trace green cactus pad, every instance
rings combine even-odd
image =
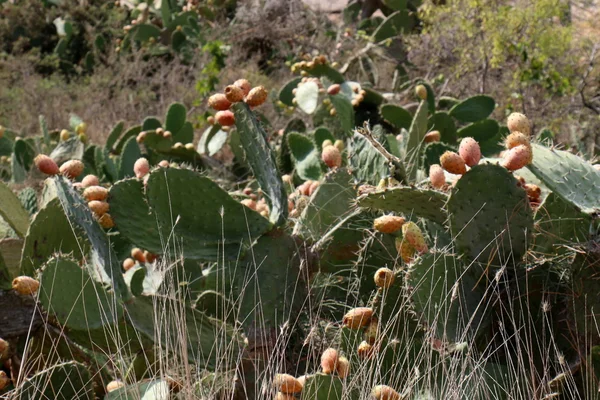
[[[594,214],[600,212],[600,173],[594,169],[592,165],[579,157],[568,152],[547,148],[541,145],[533,144],[533,163],[527,167],[537,177],[551,190],[566,201],[587,214]]]
[[[413,20],[408,10],[404,9],[404,10],[397,11],[389,15],[379,26],[373,34],[373,41],[376,43],[401,35],[403,33],[408,33],[413,27]]]
[[[355,397],[349,397],[347,391],[344,390],[344,382],[338,377],[319,373],[313,375],[307,376],[300,398],[302,400],[333,400],[352,399]]]
[[[7,268],[11,276],[15,277],[16,276],[22,275],[20,271],[20,265],[21,255],[23,247],[24,242],[22,239],[10,238],[5,238],[0,241],[0,253]]]
[[[533,215],[525,191],[517,185],[516,179],[504,168],[497,165],[484,164],[475,166],[460,178],[452,191],[447,204],[451,231],[458,249],[472,259],[485,263],[490,262],[501,263],[520,260],[527,250],[531,233],[533,228]]]
[[[115,126],[110,133],[107,139],[106,140],[105,147],[109,152],[113,151],[114,145],[118,142],[119,138],[124,131],[125,125],[124,121],[119,121]]]
[[[310,202],[303,212],[299,220],[295,226],[294,233],[313,240],[318,240],[330,229],[339,222],[341,218],[352,210],[352,206],[355,196],[355,191],[352,184],[352,175],[345,169],[340,168],[327,174],[311,198]]]
[[[124,279],[127,285],[128,285],[133,296],[140,296],[144,291],[144,280],[146,276],[146,269],[138,265],[133,267],[126,271],[124,275]]]
[[[297,91],[295,96],[298,108],[299,108],[307,114],[313,114],[317,108],[319,95],[319,86],[314,82],[310,81],[302,84],[298,86]]]
[[[148,400],[167,400],[171,399],[169,384],[166,380],[157,379],[155,380],[149,380],[125,386],[109,393],[104,398],[104,400],[137,400],[141,399]]]
[[[179,142],[185,144],[192,143],[194,139],[194,130],[193,126],[191,122],[187,121],[183,125],[180,130],[174,133],[173,134],[172,138],[175,143]]]
[[[18,236],[22,238],[25,236],[29,226],[29,213],[23,207],[19,199],[6,184],[0,181],[0,214],[4,220],[8,223]]]
[[[473,123],[462,128],[458,130],[457,134],[459,138],[470,137],[481,143],[491,140],[500,141],[497,137],[499,130],[499,125],[497,121],[489,119],[485,119],[478,122]]]
[[[422,79],[418,79],[415,81],[415,85],[419,85],[418,84],[422,85],[426,88],[427,94],[427,98],[425,101],[427,102],[428,110],[429,114],[433,115],[434,114],[436,110],[436,106],[435,93],[432,86],[426,81]]]
[[[115,302],[113,295],[109,293],[99,284],[93,281],[86,270],[73,261],[62,258],[52,258],[43,266],[40,278],[39,301],[47,312],[55,318],[62,325],[74,329],[80,330],[95,329],[114,322],[122,316],[122,310],[119,304]]]
[[[423,140],[427,132],[428,118],[428,107],[426,102],[422,100],[416,112],[409,131],[408,139],[406,145],[406,153],[407,173],[409,181],[415,181],[419,165],[419,155],[423,144]]]
[[[421,189],[413,187],[396,187],[391,189],[365,194],[361,196],[357,199],[357,203],[360,207],[376,209],[387,212],[396,212],[404,214],[408,216],[421,217],[438,223],[443,225],[448,217],[443,209],[448,197],[443,193],[433,190]]]
[[[129,34],[135,41],[146,42],[153,38],[158,39],[161,33],[160,29],[150,24],[137,24],[130,30]]]
[[[162,124],[161,122],[158,118],[154,117],[146,117],[143,121],[141,127],[141,131],[154,131],[158,128],[162,128]]]
[[[49,156],[59,165],[67,161],[74,159],[78,160],[82,160],[83,158],[85,146],[77,136],[75,136],[59,143]]]
[[[444,112],[437,112],[430,117],[428,121],[428,130],[432,131],[435,130],[440,131],[441,141],[448,144],[455,144],[457,140],[457,131],[456,126],[454,120],[450,117],[448,113]]]
[[[337,70],[327,64],[319,64],[314,66],[312,69],[306,71],[311,75],[317,77],[324,77],[333,82],[334,83],[342,84],[345,80],[345,77]]]
[[[469,98],[453,106],[449,113],[453,117],[462,123],[475,122],[485,119],[491,115],[495,108],[495,100],[489,96],[481,95],[477,95]]]
[[[141,152],[138,144],[135,138],[130,138],[125,145],[121,154],[118,165],[119,174],[119,178],[122,179],[135,176],[134,169],[134,165],[137,160],[143,156]]]
[[[333,135],[327,128],[323,127],[318,127],[320,128],[315,129],[313,136],[314,136],[314,140],[320,152],[322,149],[322,144],[325,140],[329,140],[333,142],[335,142],[335,138]]]
[[[37,198],[37,194],[35,189],[31,187],[27,187],[19,192],[18,197],[23,207],[30,215],[34,215],[38,210]],[[27,221],[27,225],[29,225],[29,221]],[[0,194],[2,191],[0,188]]]
[[[411,265],[406,277],[406,283],[409,289],[411,304],[423,323],[433,331],[435,337],[456,343],[469,340],[474,335],[483,332],[490,322],[490,316],[481,311],[487,308],[479,304],[484,301],[485,287],[482,282],[478,283],[480,277],[483,272],[476,264],[465,266],[455,256],[438,253],[429,253],[417,259],[415,263]]]
[[[450,109],[460,102],[459,100],[453,97],[447,96],[440,96],[439,100],[438,101],[438,107],[441,109]]]
[[[457,151],[456,147],[451,146],[441,142],[437,142],[433,143],[429,143],[425,146],[423,158],[423,165],[425,171],[428,175],[430,166],[434,164],[440,164],[440,157],[447,151]]]
[[[26,381],[17,389],[16,398],[22,399],[37,400],[53,399],[54,400],[92,400],[95,398],[93,388],[91,375],[85,365],[75,362],[67,362],[55,365],[37,373]]]
[[[118,154],[121,153],[124,146],[128,139],[132,137],[137,137],[138,134],[142,131],[142,127],[138,125],[139,126],[136,126],[132,127],[125,132],[118,141],[115,148],[114,147],[114,152]]]
[[[307,137],[303,135],[295,133],[289,133],[287,136],[287,142],[290,152],[295,163],[295,169],[298,176],[304,180],[319,180],[323,174],[319,152],[314,143]]]
[[[391,124],[395,127],[399,129],[403,128],[407,130],[410,129],[413,117],[409,111],[402,107],[397,105],[387,104],[381,105],[380,112],[382,118]]]
[[[331,95],[328,96],[334,109],[336,110],[336,118],[338,119],[342,129],[345,135],[350,135],[355,127],[355,115],[353,107],[350,100],[345,96],[341,94],[331,96]]]
[[[240,134],[241,143],[245,150],[247,160],[262,190],[265,195],[270,208],[270,221],[277,225],[281,225],[287,220],[288,210],[287,194],[279,173],[277,169],[277,165],[274,153],[272,152],[268,142],[266,133],[247,104],[241,102],[233,105],[232,108],[236,118],[236,126]]]
[[[362,134],[355,133],[352,139],[350,151],[350,162],[353,174],[357,182],[377,185],[381,179],[389,177],[391,172],[388,160],[376,149],[370,143]],[[396,144],[394,136],[389,137],[384,134],[381,125],[376,125],[372,130],[373,137],[388,151],[392,153],[392,145]],[[402,174],[404,171],[398,171]]]
[[[294,107],[293,101],[294,95],[292,92],[298,85],[303,79],[299,77],[291,80],[286,83],[280,90],[278,96],[279,100],[285,105],[289,107]]]
[[[89,247],[89,245],[85,239],[79,239],[78,237],[81,233],[76,227],[72,227],[63,210],[58,199],[55,198],[46,204],[34,217],[25,237],[21,261],[21,274],[29,276],[34,276],[35,270],[43,264],[55,253],[70,254],[75,260],[81,260]]]

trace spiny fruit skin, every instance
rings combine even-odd
[[[124,270],[127,271],[132,268],[134,267],[135,263],[134,259],[130,258],[126,258],[123,262],[123,264],[122,265]]]
[[[416,249],[406,240],[400,237],[396,237],[395,242],[396,248],[402,259],[404,263],[408,264],[412,262],[414,258],[416,253]]]
[[[329,374],[333,373],[336,369],[339,357],[337,350],[331,348],[327,348],[321,356],[321,369],[324,374]]]
[[[142,158],[137,159],[134,165],[133,169],[135,174],[138,179],[142,178],[147,174],[149,173],[150,167],[149,163],[147,159],[142,157]]]
[[[442,168],[451,173],[461,175],[466,173],[466,166],[465,162],[460,155],[451,151],[447,151],[440,157],[440,161]]]
[[[251,85],[249,81],[245,79],[238,79],[240,80],[236,80],[233,84],[241,89],[245,97],[249,93],[251,89]]]
[[[82,188],[87,188],[93,186],[98,186],[100,182],[98,178],[94,175],[89,174],[91,175],[87,175],[82,179],[81,184]]]
[[[510,150],[511,149],[520,145],[530,145],[530,141],[528,136],[521,132],[515,131],[508,135],[505,139],[505,147]]]
[[[235,123],[235,118],[234,114],[230,111],[228,110],[224,110],[226,111],[218,111],[215,115],[215,121],[222,126],[233,126]]]
[[[459,154],[463,159],[467,166],[472,167],[478,164],[481,158],[481,152],[480,147],[477,141],[470,137],[466,137],[461,140],[459,147]]]
[[[118,389],[125,386],[123,382],[119,380],[116,380],[109,382],[106,387],[106,392],[108,392],[109,393]]]
[[[426,100],[427,98],[427,90],[425,86],[423,85],[417,85],[415,89],[415,93],[419,99],[420,98],[422,100]]]
[[[302,385],[294,376],[287,374],[276,374],[273,383],[274,387],[279,391],[286,394],[293,394],[298,393],[302,391]]]
[[[35,294],[38,290],[40,285],[38,281],[28,276],[20,276],[13,279],[12,284],[12,288],[17,292],[22,295],[31,295]]]
[[[373,388],[372,393],[372,397],[376,400],[401,400],[400,394],[390,387],[386,385],[378,385]]]
[[[443,170],[441,166],[437,164],[430,165],[429,174],[430,182],[433,187],[437,189],[441,189],[445,186],[446,182],[445,175]]]
[[[105,229],[110,229],[114,227],[115,226],[114,221],[110,215],[111,214],[105,213],[106,214],[102,215],[98,221],[101,226]]]
[[[244,99],[245,95],[242,89],[239,87],[235,85],[230,85],[225,88],[224,92],[227,99],[230,103],[234,103],[242,101]]]
[[[362,341],[359,345],[357,351],[358,354],[360,358],[364,358],[363,359],[368,357],[372,354],[373,350],[373,346],[369,343],[366,341]]]
[[[108,191],[106,188],[99,186],[91,186],[86,188],[83,192],[83,196],[87,201],[91,201],[95,200],[102,201],[106,200],[108,196]]]
[[[519,170],[532,162],[533,156],[531,146],[524,145],[520,145],[509,150],[505,155],[501,165],[511,171]]]
[[[375,230],[382,233],[391,234],[400,230],[405,222],[405,218],[396,216],[385,216],[379,217],[374,220],[373,226]]]
[[[374,275],[374,281],[376,285],[381,288],[389,288],[393,283],[395,279],[395,275],[391,269],[383,267],[377,270]]]
[[[529,119],[523,114],[514,112],[510,114],[507,119],[507,125],[511,133],[516,131],[521,132],[527,135],[531,135],[531,125]]]
[[[413,222],[409,222],[404,224],[402,228],[403,238],[411,244],[418,252],[422,254],[428,252],[428,247],[425,240],[424,236],[420,228]]]
[[[438,131],[431,131],[426,134],[424,138],[424,142],[427,143],[440,142],[441,138],[441,133]]]
[[[338,360],[337,366],[336,370],[338,375],[341,379],[345,379],[348,375],[350,370],[350,365],[349,361],[346,357],[342,356],[340,356]]]
[[[79,160],[71,160],[62,164],[59,170],[62,175],[70,179],[74,179],[80,176],[84,169],[84,164]]]
[[[341,88],[340,84],[333,84],[328,87],[327,92],[328,95],[336,95],[340,92]]]
[[[131,257],[141,263],[147,262],[146,261],[146,257],[145,259],[144,253],[141,249],[137,248],[133,248],[131,251]]]
[[[357,330],[365,326],[370,322],[373,315],[373,310],[368,307],[359,307],[351,310],[344,315],[343,320],[343,325],[353,330]]]
[[[208,102],[209,106],[214,109],[218,111],[223,111],[227,110],[231,107],[231,103],[224,94],[219,93],[213,95],[209,97]]]
[[[264,86],[259,86],[251,89],[246,98],[245,102],[251,107],[257,107],[261,105],[266,101],[268,96],[268,92]]]
[[[56,175],[60,173],[59,167],[57,166],[56,162],[46,155],[40,154],[34,158],[34,162],[37,168],[43,173],[47,175]]]
[[[336,168],[341,166],[342,162],[342,158],[341,153],[337,147],[331,145],[323,148],[321,157],[323,162],[330,168]]]
[[[88,203],[88,205],[90,209],[98,218],[103,216],[104,215],[109,211],[109,205],[108,203],[104,201],[93,200]]]

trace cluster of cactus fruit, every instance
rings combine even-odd
[[[413,81],[418,104],[411,109],[389,103],[369,86],[350,82],[321,56],[292,67],[306,76],[293,79],[279,93],[279,102],[301,111],[278,136],[268,137],[264,122],[253,109],[267,101],[267,90],[240,79],[207,101],[217,112],[197,148],[184,105],[171,104],[163,121],[151,116],[128,130],[119,122],[102,147],[60,131],[48,131],[43,120],[41,137],[21,139],[10,129],[2,129],[0,154],[11,158],[11,170],[1,177],[16,183],[37,178],[41,192],[21,190],[17,197],[5,183],[0,184],[0,213],[7,237],[0,241],[0,282],[3,296],[10,292],[45,315],[30,314],[32,322],[9,331],[0,326],[0,349],[10,349],[8,364],[19,364],[14,337],[29,337],[29,329],[55,330],[67,338],[53,364],[19,377],[14,367],[0,370],[0,388],[25,397],[42,381],[58,382],[71,375],[74,398],[138,398],[157,390],[167,397],[182,389],[178,379],[156,377],[154,358],[185,331],[184,358],[212,377],[237,375],[237,382],[272,382],[270,395],[278,399],[359,399],[365,386],[375,400],[446,398],[457,390],[447,372],[458,365],[466,377],[485,376],[483,386],[463,378],[460,398],[514,398],[531,386],[539,398],[583,393],[600,375],[590,360],[596,353],[599,335],[592,322],[598,315],[597,215],[600,208],[600,173],[591,163],[568,152],[537,144],[526,116],[512,113],[504,127],[490,117],[496,105],[488,96],[476,96],[462,101],[445,96],[436,100],[433,88],[423,80]],[[279,356],[294,352],[293,346],[315,335],[312,328],[280,341],[268,339],[295,321],[318,313],[306,298],[333,304],[320,344],[320,363],[303,362],[273,373]],[[211,175],[225,168],[208,154],[227,144],[235,158],[227,184]],[[509,365],[519,354],[529,360],[520,379],[536,376],[524,385],[514,385]],[[241,389],[230,385],[226,389],[253,399],[265,394],[259,384]],[[124,377],[101,357],[118,354],[129,365]],[[157,311],[164,308],[184,314],[184,325]],[[523,349],[520,340],[535,334],[541,343]],[[52,359],[41,345],[28,349],[41,359]],[[85,133],[88,127],[74,117],[70,131]],[[40,396],[56,398],[55,385],[47,385]],[[552,383],[567,375],[571,383],[565,390]],[[105,331],[117,333],[128,345],[120,346]],[[213,350],[218,341],[224,341],[227,357]],[[203,393],[205,379],[198,377],[197,393]],[[223,310],[234,298],[237,305]],[[162,357],[178,357],[176,350]]]

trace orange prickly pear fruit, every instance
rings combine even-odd
[[[480,147],[477,141],[470,137],[466,137],[461,140],[459,147],[459,154],[463,159],[467,166],[472,167],[478,164],[481,158],[481,152]]]
[[[230,111],[228,110],[224,110],[226,111],[219,111],[215,114],[215,118],[217,122],[218,123],[222,126],[233,126],[235,123],[235,118],[234,114]]]
[[[259,86],[250,90],[250,91],[246,97],[246,103],[251,107],[257,107],[263,104],[267,99],[268,93],[264,86]]]
[[[336,370],[338,375],[341,379],[345,379],[348,375],[350,370],[350,366],[349,361],[346,357],[342,356],[340,356],[338,360],[337,366]]]
[[[330,168],[335,168],[340,167],[342,163],[342,159],[341,154],[338,148],[332,145],[323,148],[321,157],[324,163]]]
[[[37,168],[43,173],[47,175],[56,175],[60,173],[60,171],[55,161],[46,155],[40,154],[34,158],[34,162]]]
[[[229,109],[231,105],[231,103],[224,94],[219,93],[213,95],[209,97],[208,102],[209,106],[218,111],[224,111]]]
[[[401,229],[402,225],[405,223],[405,219],[403,217],[393,216],[388,215],[386,216],[379,217],[374,220],[373,225],[374,229],[378,231],[378,232],[391,234]]]
[[[507,119],[507,125],[510,132],[521,132],[527,135],[531,135],[531,124],[528,118],[523,114],[514,112],[510,114]]]
[[[392,270],[384,267],[379,269],[375,272],[374,279],[376,286],[383,288],[389,288],[393,283],[395,279],[395,276]]]
[[[363,359],[368,357],[372,354],[373,350],[373,345],[372,345],[366,341],[362,341],[359,345],[357,351],[358,354],[360,358],[364,358]]]
[[[364,333],[365,341],[370,344],[374,344],[377,338],[379,331],[379,323],[377,319],[378,318],[373,317],[369,324],[366,328]]]
[[[395,241],[396,248],[401,257],[404,263],[408,264],[408,263],[412,262],[414,258],[416,253],[416,249],[406,240],[398,236]]]
[[[451,151],[447,151],[440,157],[440,161],[442,168],[451,173],[461,175],[466,173],[466,166],[465,162],[460,155]]]
[[[125,385],[122,381],[118,380],[114,380],[114,381],[109,382],[106,387],[106,392],[109,393],[118,389],[125,386]]]
[[[108,191],[106,188],[99,186],[90,186],[85,189],[83,193],[83,197],[88,201],[99,200],[97,201],[102,201],[106,200],[108,195]]]
[[[82,179],[81,184],[82,187],[85,188],[99,185],[99,179],[94,175],[90,175],[87,175]]]
[[[240,88],[245,96],[250,92],[251,88],[251,86],[248,80],[244,79],[238,79],[240,80],[236,80],[233,85],[234,85]]]
[[[137,159],[135,163],[133,168],[135,174],[138,179],[142,178],[147,174],[148,174],[150,170],[150,166],[148,161],[147,159],[142,157],[142,158]]]
[[[106,213],[100,217],[98,221],[101,226],[106,229],[109,229],[114,227],[115,225],[113,220],[110,214]]]
[[[525,190],[530,201],[539,201],[539,200],[541,196],[541,188],[538,186],[534,184],[526,184],[522,186]]]
[[[84,169],[84,164],[79,160],[71,160],[62,164],[59,170],[62,175],[70,179],[74,179],[80,176]]]
[[[122,265],[124,270],[127,271],[132,268],[134,267],[135,263],[134,259],[130,258],[126,258],[123,262],[123,264]]]
[[[441,138],[441,133],[438,131],[430,131],[432,132],[428,132],[424,137],[424,142],[427,143],[440,142]]]
[[[372,397],[376,400],[401,400],[400,394],[390,387],[386,385],[378,385],[373,388],[372,393]]]
[[[524,167],[532,162],[533,156],[532,149],[530,145],[519,145],[507,151],[501,164],[510,171],[514,171],[520,169]]]
[[[446,182],[445,175],[443,170],[441,166],[436,164],[430,166],[429,172],[429,176],[430,180],[432,186],[437,189],[441,189],[445,186]]]
[[[224,92],[227,99],[230,103],[234,103],[239,102],[243,100],[245,96],[243,89],[236,85],[230,85],[225,88]]]
[[[425,238],[420,228],[413,222],[409,222],[404,224],[402,228],[403,238],[410,243],[413,248],[417,251],[422,254],[428,252],[428,247],[426,243]]]
[[[133,248],[131,251],[131,257],[141,263],[145,263],[146,261],[146,257],[145,259],[144,253],[141,249],[137,248]]]
[[[109,208],[109,204],[108,203],[104,201],[93,200],[87,203],[91,211],[99,218],[108,212]]]
[[[13,279],[12,284],[12,288],[17,292],[22,295],[31,295],[35,294],[38,290],[40,285],[38,281],[28,276],[20,276]]]
[[[361,328],[365,326],[370,322],[373,315],[373,311],[372,308],[366,307],[359,307],[351,310],[347,312],[343,318],[343,325],[351,329],[356,330]]]
[[[276,374],[273,382],[273,386],[279,391],[286,394],[291,394],[298,393],[302,391],[302,385],[294,376],[287,374]]]
[[[327,92],[328,95],[335,95],[339,93],[341,88],[342,87],[338,84],[333,84],[328,87]]]
[[[336,370],[338,362],[339,356],[337,350],[331,348],[327,348],[321,356],[321,367],[324,374],[331,374]]]
[[[528,146],[530,145],[530,141],[528,136],[520,132],[516,131],[507,136],[505,139],[505,144],[506,148],[510,150],[511,149],[520,145],[524,145]]]

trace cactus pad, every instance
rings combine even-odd
[[[303,79],[299,77],[293,79],[289,81],[283,86],[279,92],[278,97],[281,102],[285,105],[289,107],[294,107],[293,100],[294,96],[293,91]]]
[[[11,227],[20,238],[24,237],[29,226],[29,213],[23,207],[19,199],[11,190],[7,185],[0,181],[0,214],[2,217]]]
[[[152,400],[168,400],[171,398],[169,385],[166,380],[158,379],[148,380],[125,386],[111,392],[104,397],[104,400],[133,400],[137,399]]]
[[[350,154],[350,162],[353,174],[356,180],[361,183],[367,183],[377,185],[381,179],[386,178],[390,176],[390,169],[388,160],[376,149],[359,133],[355,133],[352,139]],[[372,131],[373,138],[379,142],[387,151],[392,152],[392,145],[395,137],[388,138],[383,132],[380,125],[376,125]]]
[[[410,112],[401,106],[389,104],[383,104],[380,109],[380,113],[384,120],[391,124],[395,127],[399,129],[403,128],[407,130],[409,129],[413,118]]]
[[[296,94],[296,99],[298,107],[307,114],[313,114],[317,108],[319,95],[319,89],[318,85],[314,82],[310,81],[298,86]]]
[[[84,365],[76,362],[68,362],[55,365],[39,372],[24,382],[22,386],[17,389],[16,398],[27,399],[82,400],[91,400],[95,398],[92,383],[91,374]]]
[[[344,393],[344,385],[340,378],[333,376],[318,373],[307,377],[304,385],[300,399],[303,400],[339,400],[348,398],[348,393]]]
[[[448,144],[455,144],[457,140],[457,131],[455,123],[448,113],[444,112],[438,112],[430,116],[428,123],[428,130],[436,130],[440,132],[441,141]]]
[[[406,144],[406,158],[408,177],[410,181],[414,181],[416,179],[418,168],[420,150],[423,144],[423,140],[427,132],[428,120],[428,107],[427,102],[422,101],[417,110],[409,130],[409,135]]]
[[[495,100],[488,96],[480,95],[478,96],[474,96],[463,101],[453,106],[449,113],[453,117],[462,123],[475,122],[485,119],[494,111],[495,105]]]
[[[304,180],[319,180],[322,175],[322,170],[320,156],[315,144],[307,137],[303,135],[295,133],[289,133],[287,136],[287,143],[293,159],[295,163],[295,169],[298,176]]]

